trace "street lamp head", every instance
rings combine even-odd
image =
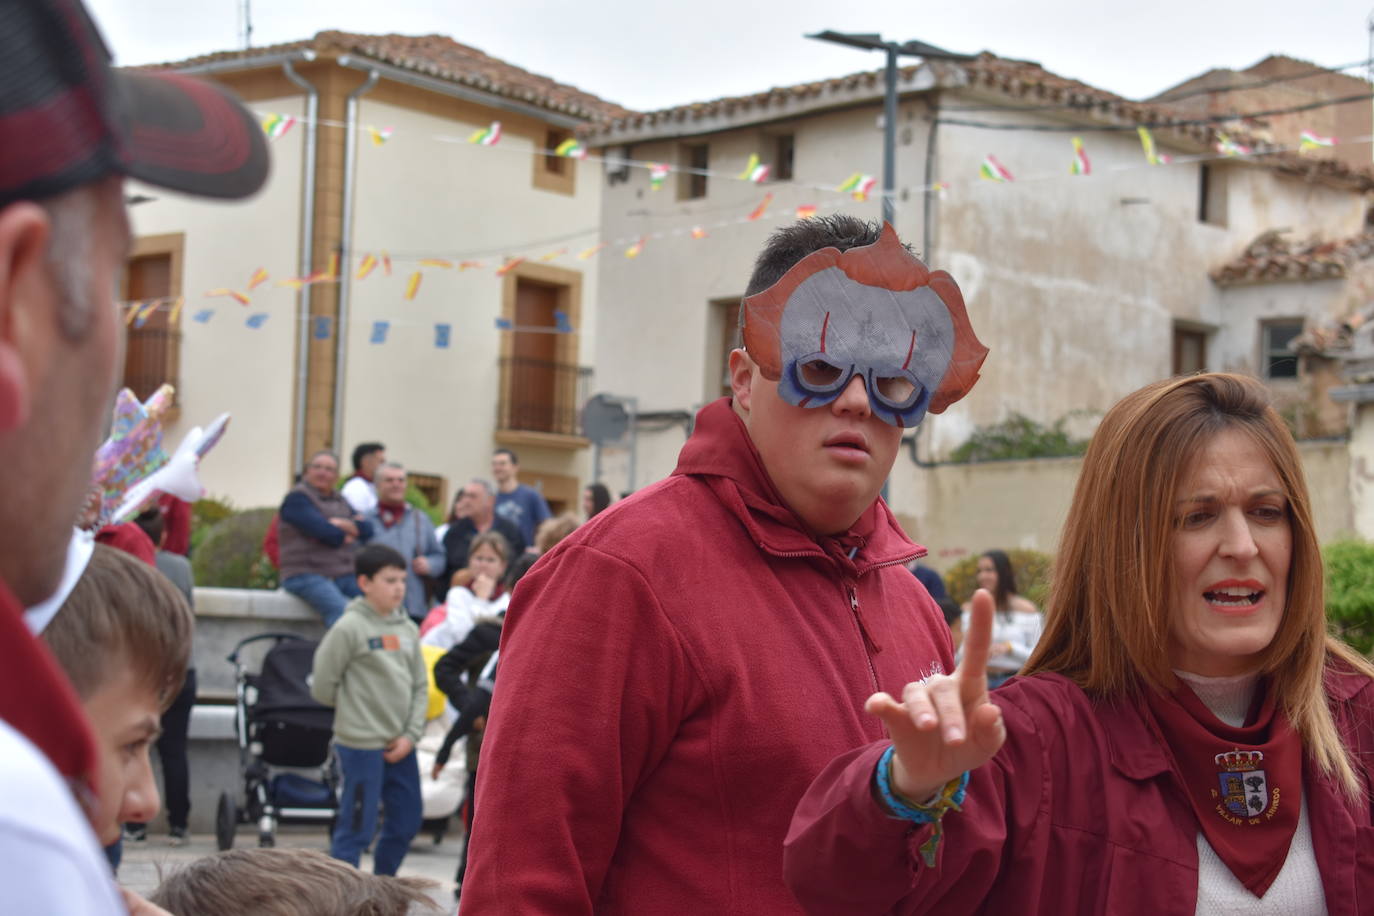
[[[806,35],[805,37],[865,50],[880,50],[895,54],[920,57],[930,59],[955,60],[971,60],[977,56],[948,51],[933,45],[914,39],[899,43],[884,40],[881,35],[874,33],[843,33],[830,30]]]
[[[889,50],[889,44],[883,40],[879,34],[873,33],[842,33],[831,30],[826,30],[821,32],[807,35],[805,37],[817,40],[844,45],[866,50]]]

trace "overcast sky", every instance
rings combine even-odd
[[[691,3],[618,0],[274,0],[252,0],[253,45],[264,45],[305,38],[327,28],[365,33],[444,34],[501,59],[635,109],[650,110],[880,67],[882,56],[807,40],[802,35],[816,31],[881,32],[887,39],[918,39],[958,52],[989,50],[1001,56],[1038,61],[1051,71],[1133,98],[1144,98],[1212,67],[1245,68],[1271,53],[1282,53],[1333,68],[1369,57],[1368,19],[1374,0],[1141,0],[1095,4],[1074,0],[871,0],[853,7],[830,0],[695,0]],[[238,47],[241,0],[86,0],[120,65],[168,61]]]

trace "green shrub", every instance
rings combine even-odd
[[[413,483],[409,483],[407,489],[405,498],[407,503],[425,513],[436,526],[443,524],[443,509],[431,503],[426,495]]]
[[[1082,455],[1086,450],[1089,440],[1073,438],[1065,428],[1068,417],[1062,417],[1049,426],[1045,426],[1015,411],[1003,422],[976,429],[969,439],[951,452],[950,461],[957,463],[965,463],[995,460],[1074,456]]]
[[[207,528],[192,558],[196,585],[203,586],[238,588],[276,588],[276,572],[262,555],[261,546],[266,531],[277,510],[269,507],[249,510],[228,516]]]
[[[1326,602],[1328,619],[1334,632],[1360,651],[1368,655],[1374,648],[1374,544],[1358,540],[1342,540],[1326,545],[1323,549],[1326,580]]]
[[[236,511],[227,499],[204,498],[192,503],[192,513],[190,541],[190,551],[193,556],[208,531],[214,525],[233,515]]]
[[[1012,566],[1019,594],[1031,601],[1043,610],[1048,597],[1053,559],[1049,554],[1027,549],[1014,549],[1006,551]],[[972,555],[962,559],[949,568],[943,575],[947,590],[951,598],[962,604],[968,601],[976,588],[976,574],[978,555]]]

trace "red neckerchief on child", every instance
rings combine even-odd
[[[1285,863],[1301,809],[1303,752],[1302,741],[1262,680],[1243,727],[1232,727],[1222,722],[1200,701],[1185,681],[1172,696],[1147,690],[1147,704],[1168,745],[1200,827],[1209,844],[1238,880],[1257,897],[1263,896]]]
[[[379,501],[377,508],[378,515],[385,528],[390,529],[404,517],[407,505],[404,501],[393,503]]]

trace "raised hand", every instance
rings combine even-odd
[[[990,648],[994,602],[990,593],[980,588],[972,598],[968,629],[963,642],[963,660],[953,675],[941,675],[905,685],[900,703],[886,693],[873,694],[865,704],[866,711],[882,718],[895,747],[890,783],[895,791],[911,801],[923,802],[951,780],[988,762],[1005,741],[1005,729],[999,708],[989,700],[986,671]]]
[[[479,598],[485,600],[489,600],[495,591],[497,583],[495,578],[486,573],[480,573],[475,579],[472,584],[471,589],[474,595]]]

